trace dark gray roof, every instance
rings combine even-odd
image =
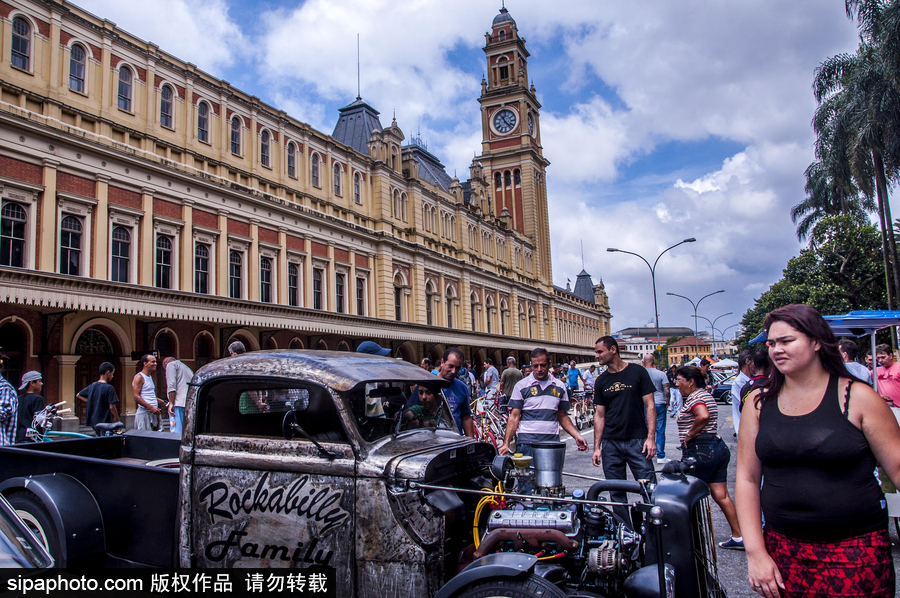
[[[337,141],[351,147],[362,154],[368,155],[367,143],[372,135],[373,130],[382,131],[382,127],[379,118],[379,112],[359,97],[352,103],[339,109],[340,117],[331,136]]]
[[[492,26],[496,26],[499,24],[510,22],[509,23],[515,24],[515,22],[505,7],[500,9],[500,14],[494,17],[492,24]]]
[[[594,299],[593,282],[591,276],[584,270],[582,270],[577,277],[573,293],[576,296],[590,303],[594,303]]]
[[[421,180],[439,186],[443,191],[448,192],[453,179],[445,172],[443,164],[440,163],[439,159],[429,152],[423,147],[414,142],[404,147],[404,152],[411,152],[413,155],[418,165],[418,175]]]

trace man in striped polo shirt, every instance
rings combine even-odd
[[[498,452],[501,456],[509,452],[509,444],[518,429],[518,438],[516,451],[527,456],[532,455],[532,444],[540,442],[559,441],[559,427],[562,426],[575,440],[579,451],[586,451],[588,447],[587,443],[577,430],[567,414],[569,407],[566,387],[564,383],[550,375],[550,362],[548,352],[543,348],[536,348],[531,353],[531,361],[532,373],[517,383],[513,388],[508,405],[510,412],[504,441]]]

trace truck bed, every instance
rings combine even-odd
[[[65,440],[0,447],[0,481],[44,474],[69,474],[88,488],[97,501],[103,518],[108,559],[107,566],[140,566],[171,567],[177,564],[176,551],[177,539],[179,468],[151,465],[154,461],[177,459],[181,440],[179,436],[139,431],[131,431],[122,436]]]

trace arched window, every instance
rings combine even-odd
[[[407,207],[408,203],[407,198],[407,194],[402,192],[401,197],[401,218],[405,223],[407,220]]]
[[[240,252],[235,251],[231,251],[229,259],[229,297],[236,299],[240,299],[242,294],[242,256]]]
[[[86,52],[84,48],[81,44],[72,44],[70,52],[69,88],[80,93],[85,93],[86,63]]]
[[[473,293],[470,298],[471,327],[472,332],[477,331],[477,307],[478,305],[477,296]]]
[[[294,143],[290,141],[287,148],[287,168],[288,176],[296,178],[296,147]]]
[[[430,212],[429,208],[426,203],[423,202],[422,206],[423,218],[423,225],[426,231],[431,231],[430,222]]]
[[[345,308],[344,304],[345,300],[345,274],[335,274],[335,311],[338,313],[345,313]]]
[[[450,221],[450,236],[451,240],[455,242],[456,240],[456,230],[455,217],[451,216]]]
[[[495,172],[495,186],[498,190],[502,188],[502,178],[501,173],[497,172],[496,174]]]
[[[359,173],[354,173],[353,182],[354,180],[354,200],[356,204],[361,204],[361,177]]]
[[[402,282],[399,278],[394,280],[394,296],[395,318],[396,321],[402,321],[403,313],[403,291]]]
[[[209,246],[202,244],[197,244],[195,250],[195,292],[205,294],[209,293],[209,257],[210,255]]]
[[[321,186],[320,185],[319,178],[319,157],[317,153],[313,153],[311,157],[311,176],[312,184],[317,187]]]
[[[504,41],[506,38],[506,32],[505,30],[501,30],[498,35],[498,40],[500,41]]]
[[[156,250],[156,286],[159,288],[170,289],[172,281],[172,252],[173,246],[171,237],[160,235],[157,237]]]
[[[120,226],[113,228],[112,236],[111,275],[111,281],[125,283],[129,282],[130,247],[131,235],[129,230]]]
[[[289,305],[295,307],[299,306],[299,272],[298,267],[294,264],[289,264],[288,269],[288,295]]]
[[[393,196],[393,213],[395,218],[400,219],[400,194],[398,190],[395,190]]]
[[[322,290],[323,272],[321,268],[313,268],[313,308],[319,310],[323,309],[323,294]]]
[[[432,285],[430,283],[426,285],[426,300],[425,304],[426,314],[426,323],[429,327],[434,325],[434,316],[433,312],[434,302],[434,297],[435,291]]]
[[[209,108],[208,104],[204,102],[200,102],[198,105],[197,134],[200,141],[209,143]]]
[[[80,275],[81,244],[83,228],[81,220],[77,217],[68,215],[61,220],[60,251],[60,274]]]
[[[119,70],[118,95],[118,107],[123,110],[130,112],[132,111],[133,77],[132,71],[126,66],[122,66]]]
[[[240,116],[233,116],[231,123],[231,153],[235,155],[241,155],[242,124]]]
[[[0,265],[18,267],[24,267],[25,253],[26,218],[27,214],[25,210],[21,205],[12,202],[4,203],[0,212]]]
[[[169,85],[162,85],[161,90],[160,115],[160,123],[163,127],[174,128],[173,103],[173,97],[174,95],[172,89]]]
[[[341,195],[341,175],[342,169],[340,164],[335,163],[333,167],[333,177],[334,193],[337,197]]]
[[[268,303],[272,301],[272,260],[264,257],[260,259],[260,301]]]
[[[511,173],[512,172],[508,170],[504,172],[504,180],[506,187],[510,187],[512,184]]]
[[[209,363],[213,352],[211,346],[211,342],[209,336],[205,334],[201,334],[196,337],[194,350],[195,368],[199,368]]]
[[[268,131],[264,129],[261,134],[260,139],[260,161],[263,166],[270,167],[270,135]]]
[[[517,170],[514,170],[514,182],[516,186],[522,185],[521,184],[521,172],[519,169],[515,169]]]
[[[448,328],[453,328],[453,318],[454,314],[453,309],[453,299],[454,301],[453,288],[450,286],[448,286],[445,293],[446,299],[446,304],[447,324]]]
[[[11,62],[13,66],[27,71],[31,71],[31,47],[32,29],[30,24],[25,18],[19,17],[13,18],[13,24]]]

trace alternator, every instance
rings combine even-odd
[[[595,574],[611,573],[616,571],[619,561],[617,549],[613,540],[604,540],[599,548],[594,548],[589,551],[588,558],[588,567],[591,572]]]

